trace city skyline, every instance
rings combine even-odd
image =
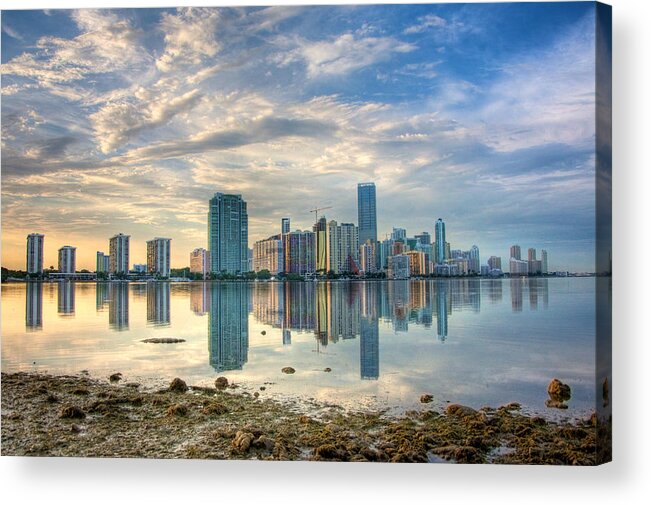
[[[191,250],[208,245],[205,203],[214,193],[241,194],[249,204],[249,246],[277,232],[281,217],[291,217],[292,229],[311,230],[314,220],[309,208],[328,206],[326,220],[357,223],[356,184],[374,180],[377,193],[377,237],[380,241],[395,227],[407,228],[410,237],[425,230],[433,236],[437,217],[445,219],[448,242],[465,250],[477,243],[483,258],[498,256],[504,260],[510,244],[552,251],[554,270],[594,271],[594,167],[594,30],[594,5],[572,3],[555,6],[550,4],[476,5],[471,13],[461,5],[361,6],[196,9],[5,11],[2,20],[3,102],[2,265],[16,270],[25,268],[25,235],[45,233],[45,267],[56,264],[57,250],[66,243],[77,247],[77,268],[94,270],[97,251],[106,251],[108,239],[119,231],[130,236],[131,256],[144,263],[147,242],[153,235],[173,238],[171,267],[187,267]]]

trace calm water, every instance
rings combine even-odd
[[[544,406],[547,384],[554,376],[571,385],[573,394],[569,411],[552,413],[574,417],[594,409],[595,341],[595,278],[589,278],[467,280],[305,283],[35,283],[2,285],[2,371],[35,370],[56,373],[79,373],[82,369],[101,379],[119,370],[127,381],[140,381],[146,386],[159,386],[178,376],[195,385],[211,385],[217,376],[223,375],[252,391],[269,382],[261,395],[280,398],[286,395],[359,407],[387,408],[393,411],[422,407],[418,400],[422,393],[434,394],[436,406],[451,401],[477,407],[519,401],[528,411],[551,414]],[[187,340],[179,344],[147,344],[140,340],[152,337],[175,337]],[[283,375],[280,370],[287,365],[296,368],[295,375]]]

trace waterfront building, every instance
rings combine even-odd
[[[146,274],[148,270],[147,268],[147,264],[135,264],[135,262],[132,266],[132,271],[138,274]]]
[[[488,265],[481,265],[480,275],[482,276],[486,276],[489,274],[490,268]]]
[[[408,279],[410,276],[410,265],[409,256],[402,254],[398,255],[395,255],[388,258],[388,266],[387,277],[391,279]]]
[[[210,255],[209,251],[203,248],[195,248],[190,254],[190,273],[200,273],[205,280],[210,272]]]
[[[109,271],[110,258],[109,255],[105,255],[104,252],[97,251],[96,256],[96,273],[108,273]]]
[[[284,273],[293,273],[303,275],[315,273],[316,267],[316,238],[314,233],[309,231],[295,231],[282,235],[282,244],[284,259]]]
[[[316,243],[316,271],[322,273],[326,273],[328,269],[327,258],[327,250],[328,246],[327,233],[327,221],[325,216],[323,216],[313,225],[313,231],[315,235]]]
[[[529,248],[528,251],[528,261],[536,261],[536,249],[534,248]]]
[[[120,233],[110,238],[109,243],[109,272],[112,274],[126,274],[129,270],[129,246],[130,236]]]
[[[409,251],[405,253],[409,259],[409,267],[411,276],[418,276],[427,275],[429,272],[429,260],[427,256],[424,252],[420,251]]]
[[[247,205],[240,194],[231,194],[215,193],[213,198],[209,200],[208,225],[208,249],[210,253],[211,271],[217,273],[223,272],[233,274],[242,273],[248,271],[248,220]]]
[[[502,267],[501,262],[501,257],[491,256],[489,258],[487,262],[490,271],[491,270],[496,269],[500,269],[500,271]]]
[[[512,257],[509,263],[509,271],[512,276],[524,275],[528,275],[529,271],[529,265],[528,261],[522,260]]]
[[[171,269],[170,265],[171,247],[171,239],[167,238],[157,238],[147,241],[147,271],[150,273],[156,274],[162,277],[169,277]]]
[[[76,247],[66,245],[62,247],[58,250],[58,269],[60,273],[69,274],[74,274],[76,271]]]
[[[377,225],[376,202],[376,188],[374,183],[361,183],[357,185],[358,193],[358,215],[359,243],[362,244],[369,240],[373,243],[377,242]]]
[[[519,245],[512,245],[510,248],[509,254],[509,258],[512,258],[517,260],[521,260],[521,249]]]
[[[290,219],[289,217],[285,217],[281,219],[281,234],[285,234],[290,232]]]
[[[284,271],[284,260],[282,235],[275,235],[267,239],[258,241],[254,243],[253,252],[253,271],[258,272],[262,270],[268,270],[273,276]]]
[[[454,267],[454,270],[450,270],[453,271],[456,273],[451,273],[451,275],[468,275],[469,271],[469,261],[467,258],[460,256],[462,257],[458,257],[445,261],[450,265]]]
[[[376,267],[377,263],[376,256],[375,243],[374,243],[369,240],[359,246],[359,260],[360,270],[364,273],[372,273],[376,272],[377,268]]]
[[[388,266],[388,257],[392,255],[392,249],[393,243],[391,239],[386,239],[378,244],[378,263],[380,271],[386,271]]]
[[[404,254],[406,250],[405,244],[401,241],[393,241],[392,244],[392,250],[390,255],[392,256]]]
[[[548,272],[548,255],[547,251],[543,249],[542,251],[541,249],[541,270],[542,274],[547,274]]]
[[[359,243],[361,242],[358,227],[351,223],[341,223],[339,230],[339,235],[340,247],[339,251],[340,265],[340,270],[344,272],[355,272],[359,267]]]
[[[468,268],[470,273],[474,273],[476,274],[480,273],[480,259],[479,248],[474,244],[468,252]]]
[[[438,264],[443,264],[446,258],[445,251],[446,238],[445,237],[445,224],[440,217],[435,224],[435,262]]]
[[[27,236],[26,269],[28,274],[39,274],[43,273],[43,260],[44,234],[32,233]]]
[[[450,251],[451,247],[449,242],[445,242],[444,253],[444,257],[446,260],[451,258],[451,253]]]
[[[542,261],[540,260],[533,260],[527,262],[528,266],[528,273],[531,275],[538,275],[542,273]]]

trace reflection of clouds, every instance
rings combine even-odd
[[[595,346],[590,320],[594,325],[593,279],[529,279],[521,283],[524,298],[536,297],[538,310],[531,310],[529,302],[518,314],[513,313],[508,292],[500,302],[480,304],[481,313],[476,312],[476,293],[490,301],[497,281],[510,290],[511,280],[476,280],[482,287],[473,282],[451,282],[447,280],[408,281],[396,289],[393,282],[335,282],[318,287],[315,283],[214,283],[170,284],[170,326],[154,327],[148,324],[147,284],[134,296],[135,284],[118,283],[76,284],[75,318],[58,318],[57,285],[40,284],[43,330],[25,338],[25,326],[10,315],[27,306],[29,284],[3,286],[3,370],[39,368],[55,373],[75,373],[84,368],[105,378],[107,371],[118,371],[141,382],[168,380],[177,375],[193,384],[210,385],[216,373],[223,373],[247,389],[271,382],[264,395],[297,395],[355,407],[421,408],[418,399],[422,393],[434,394],[436,405],[447,400],[475,405],[499,405],[513,400],[534,408],[545,401],[547,383],[557,375],[574,388],[569,416],[592,407]],[[107,313],[96,310],[97,300],[104,298],[106,291],[116,325],[119,306],[126,293],[128,302],[128,318],[122,332],[106,323]],[[326,332],[342,334],[315,353],[319,303],[325,305]],[[210,316],[205,319],[192,315],[191,296],[206,291]],[[180,345],[143,344],[139,340],[150,333],[187,339]],[[356,311],[353,327],[332,321],[346,319],[330,315],[333,310]],[[392,318],[398,315],[408,321],[408,332],[395,333]],[[436,338],[439,323],[446,324],[449,337],[442,346]],[[285,366],[294,366],[296,374],[288,377],[279,371]],[[545,298],[551,299],[545,312]],[[424,314],[430,312],[432,325]]]

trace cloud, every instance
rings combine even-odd
[[[416,45],[403,42],[391,37],[368,37],[360,38],[348,33],[330,40],[313,42],[300,39],[291,40],[286,38],[280,38],[276,41],[282,46],[296,46],[287,52],[276,57],[276,61],[283,67],[294,62],[302,62],[306,64],[308,77],[313,79],[322,76],[328,76],[341,75],[388,60],[396,53],[406,53],[416,50]]]
[[[2,31],[11,37],[15,39],[23,41],[24,40],[23,36],[10,26],[6,24],[2,24]]]
[[[128,20],[120,19],[114,14],[102,11],[81,9],[73,11],[71,15],[77,24],[82,33],[70,39],[48,36],[42,37],[38,40],[35,53],[23,53],[2,65],[2,74],[7,75],[14,75],[35,80],[42,86],[48,88],[57,84],[81,80],[90,74],[107,73],[124,70],[138,66],[147,60],[147,53],[137,44],[141,33],[130,25]]]
[[[243,128],[226,129],[214,132],[204,132],[188,139],[156,143],[152,145],[134,149],[126,153],[123,157],[124,161],[139,162],[177,158],[198,154],[209,151],[233,149],[253,144],[262,143],[286,137],[317,137],[331,135],[334,131],[334,125],[307,119],[293,119],[278,117],[265,117],[246,124]]]
[[[159,28],[164,32],[165,48],[163,54],[156,61],[157,68],[163,72],[171,72],[177,68],[201,63],[205,57],[215,57],[221,46],[216,37],[217,28],[221,18],[220,13],[217,9],[203,8],[178,8],[176,14],[163,13]]]
[[[430,28],[434,28],[445,27],[447,24],[446,20],[436,15],[432,14],[428,14],[428,15],[417,18],[418,23],[414,25],[410,26],[403,31],[404,34],[415,34],[423,32]]]
[[[135,103],[124,101],[113,103],[109,103],[90,116],[95,136],[102,152],[106,154],[126,143],[145,130],[152,129],[164,124],[171,120],[174,116],[188,111],[195,107],[202,97],[201,93],[196,89],[179,96],[160,96],[155,99],[146,90],[142,89],[135,94],[152,101]]]

